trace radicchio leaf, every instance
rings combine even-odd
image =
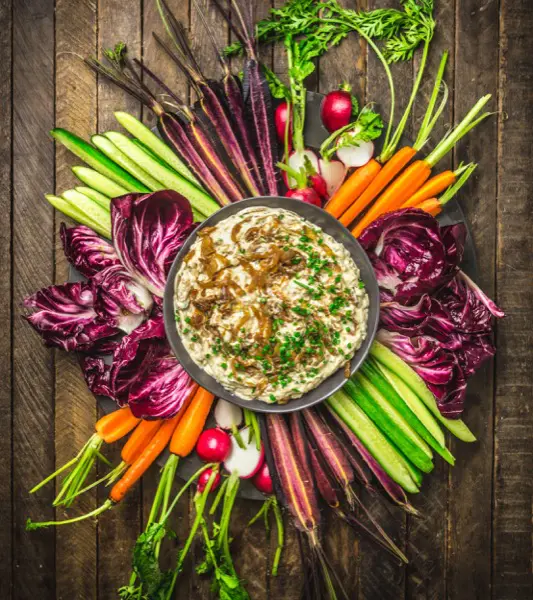
[[[197,384],[193,381],[173,355],[165,337],[163,320],[160,315],[145,322],[130,334],[124,337],[114,352],[112,366],[107,366],[100,360],[87,360],[82,364],[88,385],[93,392],[108,395],[117,401],[120,406],[129,405],[134,415],[140,418],[151,419],[169,418],[178,412],[183,405],[197,389]]]
[[[189,202],[178,193],[170,190],[164,190],[148,194],[129,194],[113,199],[111,210],[113,242],[119,258],[132,277],[157,296],[162,297],[169,269],[178,251],[193,228],[193,217]]]
[[[89,227],[81,225],[69,228],[62,222],[60,230],[60,234],[65,255],[74,268],[86,277],[91,277],[105,268],[116,265],[120,265],[120,260],[112,245],[98,235]]]
[[[135,281],[120,263],[105,268],[97,274],[90,280],[94,293],[95,300],[94,307],[98,315],[105,319],[114,319],[116,326],[126,333],[130,333],[147,318],[153,305],[153,298],[146,288]]]
[[[377,276],[383,302],[395,300],[404,303],[416,302],[425,293],[431,294],[450,281],[458,271],[458,266],[462,258],[466,236],[466,229],[462,223],[441,228],[432,216],[418,209],[401,209],[382,216],[366,228],[359,238],[359,242],[368,253]]]
[[[24,306],[34,312],[26,316],[27,320],[42,337],[46,345],[61,348],[67,351],[86,351],[96,348],[101,341],[117,335],[119,331],[113,322],[98,315],[94,307],[94,294],[90,283],[80,282],[52,286],[42,289],[24,299]]]

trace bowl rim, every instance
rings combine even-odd
[[[170,268],[164,292],[163,305],[163,315],[166,335],[174,354],[188,374],[199,384],[217,397],[257,412],[268,413],[289,413],[313,406],[321,402],[343,387],[346,381],[345,376],[338,377],[343,370],[342,366],[316,387],[308,391],[299,398],[291,400],[284,404],[270,403],[258,400],[248,400],[238,397],[227,389],[213,377],[208,374],[194,361],[181,341],[176,325],[174,303],[175,280],[183,259],[203,228],[217,224],[221,221],[247,208],[255,206],[266,206],[270,208],[280,208],[292,211],[320,227],[324,228],[322,223],[318,224],[315,220],[325,221],[329,228],[337,231],[337,235],[332,235],[331,231],[325,231],[346,247],[360,271],[369,299],[367,327],[367,336],[350,361],[350,375],[354,374],[366,358],[376,335],[379,321],[379,290],[377,280],[370,259],[355,237],[334,217],[321,208],[301,201],[280,196],[262,196],[247,199],[222,207],[197,226],[190,234],[180,249]]]

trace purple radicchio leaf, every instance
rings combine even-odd
[[[424,293],[430,294],[449,282],[455,275],[463,255],[466,232],[464,225],[458,224],[441,228],[433,217],[418,209],[401,209],[382,216],[367,227],[358,239],[369,255],[377,275],[383,301],[395,300],[404,303],[416,302]]]
[[[163,321],[162,317],[156,317],[145,322],[130,334],[124,337],[114,352],[112,366],[105,366],[103,362],[86,361],[83,365],[86,379],[90,389],[96,393],[103,393],[115,399],[120,406],[129,405],[134,415],[140,418],[152,419],[169,418],[178,412],[183,405],[197,389],[197,384],[193,381],[173,355],[165,337]]]
[[[105,268],[115,265],[120,265],[120,260],[114,248],[110,243],[103,239],[90,228],[82,225],[69,228],[62,222],[60,230],[60,234],[65,255],[74,268],[85,277],[91,277]]]
[[[113,199],[111,210],[113,242],[119,258],[132,277],[158,297],[162,297],[168,272],[175,257],[193,227],[193,217],[189,202],[178,193],[170,190],[165,190],[147,194],[129,194]]]
[[[101,342],[118,334],[119,331],[113,322],[98,315],[94,307],[94,294],[90,283],[77,282],[43,288],[24,300],[24,306],[33,312],[25,317],[33,327],[41,336],[47,346],[53,346],[69,351],[80,351],[97,350]]]
[[[111,320],[124,332],[130,333],[148,317],[153,305],[153,297],[147,289],[134,280],[120,263],[107,267],[90,279],[95,298],[94,307],[98,315],[104,319]]]

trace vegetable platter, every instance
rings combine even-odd
[[[407,144],[403,132],[417,98],[436,24],[431,0],[405,0],[400,7],[366,12],[342,8],[335,1],[291,0],[256,24],[246,2],[231,0],[231,13],[217,0],[212,5],[227,21],[237,42],[225,49],[219,48],[207,23],[202,21],[225,76],[218,82],[204,77],[182,26],[163,0],[155,0],[167,35],[155,40],[186,76],[198,100],[190,107],[150,66],[129,55],[124,42],[105,50],[102,62],[88,56],[84,64],[132,95],[156,115],[159,136],[125,111],[116,112],[117,129],[92,136],[89,142],[64,129],[53,129],[52,136],[85,163],[72,169],[83,185],[45,198],[79,225],[60,228],[64,253],[81,279],[42,289],[25,299],[26,319],[49,346],[76,353],[90,390],[118,408],[97,421],[93,435],[70,461],[30,490],[32,494],[59,478],[54,506],[69,509],[66,520],[26,523],[29,531],[82,521],[116,509],[155,461],[162,467],[146,527],[132,550],[132,573],[118,593],[122,599],[171,598],[194,545],[203,547],[203,559],[194,564],[198,573],[208,577],[218,598],[250,598],[232,559],[232,511],[243,482],[252,483],[263,501],[249,526],[275,526],[277,543],[271,571],[276,576],[282,556],[285,520],[298,531],[307,599],[348,597],[321,543],[326,514],[334,516],[382,548],[385,559],[407,563],[410,559],[372,513],[376,501],[418,517],[413,501],[439,459],[454,464],[444,431],[469,444],[477,440],[464,419],[466,382],[495,351],[492,333],[494,319],[505,315],[474,282],[473,253],[456,195],[477,167],[472,163],[438,173],[437,165],[463,137],[489,117],[490,95],[482,96],[429,152],[424,151],[449,98],[444,78],[448,53],[443,54],[416,138]],[[162,301],[171,264],[196,225],[222,207],[249,197],[282,196],[315,205],[334,217],[356,237],[371,263],[379,288],[380,324],[367,359],[353,375],[347,366],[357,348],[339,341],[356,332],[359,340],[365,336],[365,284],[357,279],[356,265],[346,264],[322,230],[302,221],[301,230],[284,230],[280,212],[268,222],[270,228],[230,229],[242,280],[224,276],[233,267],[206,228],[198,242],[199,261],[208,277],[199,279],[201,291],[186,301],[194,309],[183,324],[176,309],[176,327],[193,344],[201,342],[220,306],[227,320],[237,310],[237,324],[216,335],[209,351],[236,382],[261,381],[289,403],[302,394],[293,382],[320,381],[320,365],[344,364],[345,385],[316,407],[266,416],[217,398],[193,380],[171,352],[162,316]],[[359,35],[374,52],[388,82],[390,114],[381,116],[372,102],[362,107],[345,84],[323,96],[308,94],[305,86],[318,58],[349,35]],[[175,536],[167,524],[178,500],[193,489],[193,519],[169,571],[160,567],[160,552]],[[420,55],[412,92],[399,117],[390,63],[412,60],[416,50]],[[276,43],[283,46],[289,68],[284,82],[258,62],[258,45]],[[106,501],[87,514],[76,513],[77,498],[97,486],[109,489]],[[297,300],[269,296],[270,283],[279,279],[300,289]],[[112,465],[104,454],[107,445],[123,441],[120,463]],[[229,56],[244,55],[243,74],[231,72]],[[260,251],[267,238],[281,246],[266,254]],[[263,309],[246,309],[252,294]],[[282,390],[291,384],[295,395],[287,400]],[[361,307],[361,317],[354,321],[352,307]],[[352,268],[351,285],[343,277]],[[92,475],[99,462],[99,479]]]

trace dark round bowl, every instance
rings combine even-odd
[[[258,197],[241,201],[224,207],[201,223],[191,234],[178,253],[170,270],[165,290],[163,307],[166,335],[176,356],[184,368],[197,383],[218,397],[254,411],[267,413],[272,412],[285,413],[303,409],[321,402],[343,386],[346,380],[343,366],[318,386],[297,399],[291,400],[285,404],[272,404],[257,400],[247,400],[234,395],[195,363],[184,346],[176,328],[174,304],[175,279],[183,259],[196,239],[198,232],[205,227],[213,226],[246,208],[254,206],[263,206],[275,209],[282,208],[296,213],[322,229],[347,248],[360,271],[360,276],[365,285],[369,298],[369,307],[366,339],[351,360],[351,374],[355,372],[366,358],[376,333],[379,316],[379,293],[377,281],[371,264],[365,252],[351,233],[335,218],[320,208],[297,200],[280,197]]]

